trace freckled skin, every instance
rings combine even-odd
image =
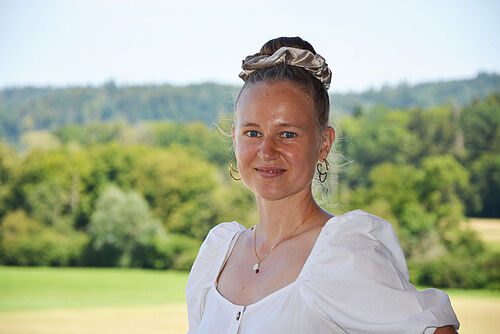
[[[288,81],[277,81],[248,86],[241,95],[236,107],[236,119],[233,128],[233,143],[238,164],[238,168],[243,181],[256,196],[269,200],[278,200],[310,188],[317,160],[326,158],[329,149],[328,144],[322,142],[317,124],[313,102],[300,86]],[[274,178],[264,178],[254,169],[261,167],[276,167],[286,171],[281,175]],[[282,124],[294,124],[292,126]]]

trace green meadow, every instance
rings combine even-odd
[[[184,292],[187,276],[187,272],[145,270],[139,269],[13,267],[0,267],[0,334],[50,333],[186,333],[188,326]],[[460,333],[490,333],[500,326],[500,321],[496,315],[500,314],[500,291],[449,289],[448,293],[462,325]]]
[[[184,290],[187,277],[186,272],[112,268],[62,268],[40,267],[0,267],[0,311],[6,311],[56,308],[93,307],[147,305],[170,303],[181,303],[185,301]]]

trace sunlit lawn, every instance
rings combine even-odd
[[[487,247],[495,251],[500,252],[500,219],[475,218],[469,220],[471,228],[477,231],[481,238],[486,243]]]
[[[187,273],[183,272],[124,269],[55,268],[0,267],[0,333],[25,334],[54,333],[187,333],[187,318],[184,293]],[[461,334],[473,333],[477,334],[494,332],[500,325],[500,293],[484,290],[447,290],[458,316],[462,323]]]
[[[77,307],[91,307],[131,305],[146,305],[172,303],[181,303],[185,301],[184,290],[187,277],[187,272],[143,270],[136,269],[71,268],[8,267],[0,267],[0,310],[16,310]]]
[[[135,269],[56,268],[8,267],[0,267],[0,333],[24,334],[51,333],[185,333],[188,329],[184,291],[187,277],[187,272],[141,270]]]

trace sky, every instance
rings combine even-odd
[[[357,92],[405,82],[409,84],[432,81],[472,78],[480,71],[500,73],[500,1],[471,0],[367,1],[332,0],[328,1],[262,0],[243,1],[235,0],[134,1],[130,0],[68,0],[64,1],[44,0],[0,0],[0,88],[30,85],[47,86],[101,85],[111,80],[120,85],[165,84],[184,85],[208,82],[236,85],[242,85],[239,75],[242,58],[257,52],[267,40],[281,36],[299,36],[311,43],[317,52],[325,58],[333,73],[331,92]]]

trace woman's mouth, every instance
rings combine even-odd
[[[260,176],[268,178],[276,177],[281,175],[287,170],[277,167],[263,167],[261,168],[255,168],[255,169]]]

